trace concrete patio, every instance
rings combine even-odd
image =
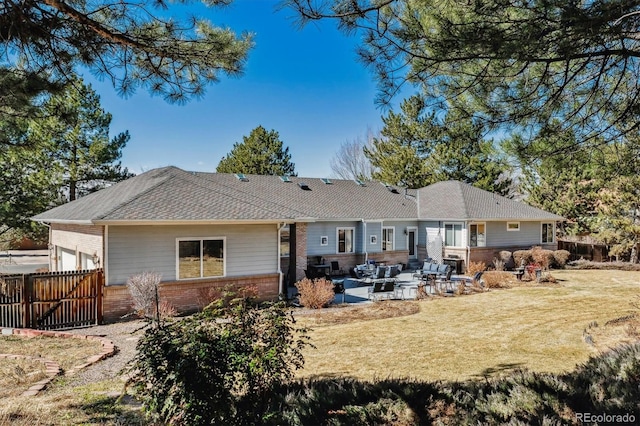
[[[376,302],[368,297],[373,285],[373,283],[348,277],[334,277],[333,280],[338,281],[342,280],[345,288],[344,303],[352,304],[365,303],[372,303]],[[413,277],[414,271],[403,271],[396,278],[396,288],[395,295],[389,300],[414,300],[416,297],[417,288],[421,281]],[[469,284],[471,281],[471,277],[460,275],[450,277],[455,286],[459,281],[466,280]],[[292,298],[297,294],[297,287],[289,287],[289,297]],[[343,298],[342,294],[337,294],[334,299],[333,303],[338,304],[342,303]],[[435,295],[434,289],[426,285],[425,289],[428,295]]]

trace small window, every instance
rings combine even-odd
[[[179,239],[177,243],[178,248],[177,271],[177,275],[178,279],[191,279],[196,278],[219,277],[224,276],[225,267],[224,262],[224,238],[209,238],[205,239]]]
[[[445,226],[445,246],[452,247],[463,247],[462,240],[462,235],[463,223],[446,223]]]
[[[320,241],[320,245],[323,246],[327,246],[328,244],[328,236],[321,236]]]
[[[520,222],[507,222],[507,231],[519,231],[520,229]]]
[[[471,223],[469,230],[469,247],[486,247],[486,225],[483,223]]]
[[[354,228],[337,228],[337,253],[354,253]]]
[[[377,236],[375,235],[370,235],[370,244],[373,245],[377,245]]]
[[[394,227],[383,227],[382,232],[382,251],[392,251],[394,248]]]
[[[554,223],[542,223],[541,234],[541,243],[554,243],[555,241]]]

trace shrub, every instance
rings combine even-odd
[[[555,266],[559,268],[564,268],[571,255],[569,251],[565,250],[555,250],[557,251],[553,251],[554,265]]]
[[[514,268],[514,262],[512,253],[509,251],[504,250],[499,252],[497,258],[504,262],[504,264],[505,268],[510,269]]]
[[[531,252],[531,256],[534,262],[538,265],[544,270],[548,270],[550,266],[554,260],[553,251],[549,250],[537,246],[532,248]]]
[[[127,281],[127,286],[133,300],[133,307],[137,314],[145,318],[151,319],[156,316],[156,308],[159,304],[158,287],[161,280],[161,274],[146,271],[130,276]]]
[[[301,368],[304,362],[301,351],[306,344],[306,329],[295,328],[292,314],[286,311],[283,303],[255,306],[247,299],[233,299],[226,308],[223,301],[204,312],[189,318],[148,328],[137,344],[137,353],[127,371],[131,378],[128,383],[149,413],[155,414],[161,422],[177,425],[199,425],[222,424],[229,425],[264,424],[271,415],[268,406],[278,393],[275,389],[293,378],[293,369]]]
[[[495,257],[493,261],[494,267],[494,269],[497,271],[504,271],[505,269],[505,264],[503,260],[496,258]]]
[[[318,309],[327,306],[334,300],[335,294],[332,282],[323,278],[319,278],[312,280],[305,278],[295,284],[298,290],[300,304],[311,309]]]
[[[516,280],[513,274],[509,272],[503,271],[486,271],[482,276],[482,280],[486,288],[509,288]]]
[[[533,262],[533,258],[532,255],[531,250],[517,250],[513,252],[513,256],[515,265],[517,267],[525,266]]]
[[[571,261],[566,264],[567,269],[593,269],[612,270],[635,271],[640,271],[640,264],[636,264],[625,262],[596,262],[580,259],[581,260]]]
[[[470,276],[472,276],[479,272],[482,272],[486,270],[486,264],[483,262],[469,262],[469,263],[466,270],[466,274]]]

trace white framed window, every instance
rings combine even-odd
[[[463,247],[462,237],[463,223],[445,223],[445,246],[452,247]]]
[[[486,247],[486,223],[471,223],[469,226],[469,247]]]
[[[348,228],[337,228],[337,249],[336,247],[337,253],[354,253],[354,242],[355,228],[350,227]]]
[[[520,231],[520,222],[507,222],[507,231]]]
[[[541,226],[541,243],[554,243],[555,241],[555,224],[553,223],[542,223]]]
[[[382,230],[382,251],[390,251],[394,250],[394,234],[395,228],[393,227],[383,227]]]
[[[328,244],[328,236],[321,236],[320,239],[320,245],[323,246],[327,246]]]
[[[370,244],[373,245],[377,245],[377,236],[375,235],[370,235]]]
[[[224,247],[225,249],[225,237],[209,237],[207,238],[178,238],[176,241],[176,267],[178,280],[187,279],[219,277],[224,276],[226,271],[225,266]]]

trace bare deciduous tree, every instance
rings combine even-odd
[[[364,153],[364,148],[370,146],[376,135],[369,127],[364,138],[360,136],[353,140],[342,143],[337,153],[332,158],[330,164],[332,171],[338,177],[344,179],[349,179],[370,180],[373,172],[373,167],[371,163]]]

